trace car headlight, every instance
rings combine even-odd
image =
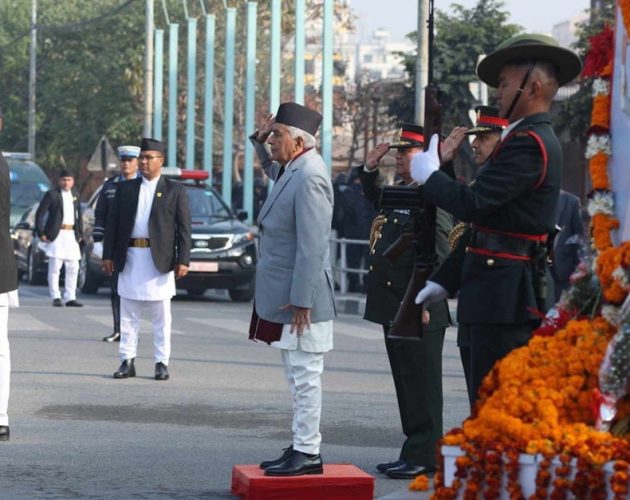
[[[233,244],[234,245],[236,245],[251,241],[255,238],[252,232],[245,232],[247,233],[236,234],[234,235]]]

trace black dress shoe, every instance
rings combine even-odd
[[[384,473],[389,469],[393,468],[398,467],[406,463],[404,460],[399,459],[399,460],[393,462],[381,463],[376,466],[376,468],[379,472]]]
[[[54,299],[52,304],[54,308],[55,307],[63,307],[63,303],[62,303],[61,299],[57,298],[58,299]]]
[[[433,474],[436,470],[436,468],[432,466],[427,466],[413,465],[405,463],[397,467],[391,468],[385,471],[385,475],[393,479],[404,479],[411,480],[415,478],[420,475],[426,475]]]
[[[290,456],[293,451],[293,444],[288,447],[283,449],[283,455],[277,459],[273,460],[264,461],[259,464],[260,469],[265,469],[271,466],[279,465],[283,462]]]
[[[310,455],[294,450],[293,450],[288,458],[280,464],[266,468],[265,471],[265,475],[270,476],[294,476],[310,474],[323,474],[323,463],[320,454],[314,455]]]
[[[0,441],[9,441],[10,434],[9,430],[9,426],[0,426]]]
[[[119,332],[115,332],[109,336],[104,337],[102,340],[105,342],[120,342],[120,339],[121,335]]]
[[[164,363],[160,362],[158,362],[155,366],[155,379],[157,380],[164,381],[169,379],[169,373],[167,367]]]
[[[75,300],[72,300],[65,303],[66,308],[67,307],[83,307],[83,304]]]
[[[113,377],[117,379],[129,378],[130,377],[135,377],[136,375],[134,363],[135,358],[127,360],[123,360],[118,370],[114,373]]]

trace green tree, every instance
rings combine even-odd
[[[500,0],[479,0],[473,8],[467,8],[458,4],[452,4],[453,15],[436,9],[435,24],[434,75],[435,82],[443,93],[444,113],[444,123],[445,129],[468,123],[468,111],[474,103],[474,98],[469,89],[469,83],[477,80],[476,69],[478,57],[495,49],[500,43],[521,31],[519,26],[508,23],[509,14],[504,8],[504,2]],[[397,102],[392,102],[389,111],[401,121],[414,121],[415,54],[405,57],[405,67],[411,81]],[[407,36],[415,41],[416,32]]]

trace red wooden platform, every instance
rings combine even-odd
[[[263,471],[256,465],[234,465],[232,472],[232,478],[231,491],[233,495],[239,496],[245,500],[287,500],[291,499],[308,500],[372,500],[374,496],[374,478],[357,467],[350,464],[324,464],[324,474],[318,475],[307,475],[292,477],[273,477],[265,476]]]

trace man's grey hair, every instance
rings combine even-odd
[[[303,130],[296,127],[287,125],[290,134],[293,139],[300,137],[303,139],[304,147],[305,149],[312,148],[316,146],[316,140],[314,136],[307,132]]]

